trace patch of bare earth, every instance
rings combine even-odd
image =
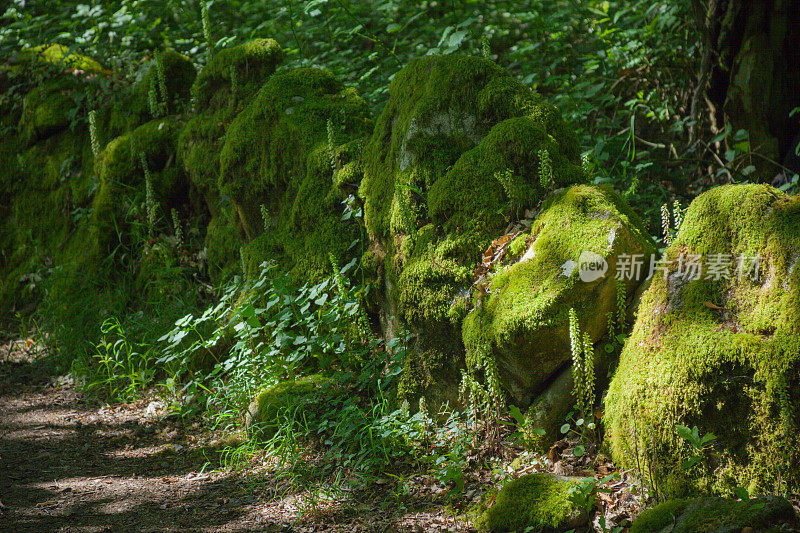
[[[310,505],[302,490],[288,490],[271,481],[266,464],[239,471],[209,468],[207,460],[219,456],[207,429],[186,426],[153,410],[153,398],[147,397],[128,405],[91,407],[69,378],[51,376],[40,363],[42,355],[30,341],[0,342],[0,531],[96,532],[107,531],[464,531],[470,528],[444,510],[444,505],[436,503],[436,486],[430,500],[419,502],[409,512],[392,503],[380,486],[369,494],[359,491]]]

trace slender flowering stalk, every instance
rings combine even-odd
[[[140,161],[144,172],[145,180],[146,196],[145,201],[148,226],[148,234],[150,238],[153,238],[155,224],[158,204],[155,201],[151,176],[144,153],[140,151]]]
[[[667,204],[663,204],[661,207],[661,215],[662,229],[663,237],[665,245],[669,246],[671,244],[671,240],[670,229],[671,231],[670,216],[669,209]]]
[[[675,199],[673,206],[673,218],[676,232],[679,231],[684,219],[684,215],[685,211],[679,201]]]
[[[211,31],[211,25],[208,4],[205,0],[201,0],[201,17],[203,33],[205,39],[208,47],[209,53],[213,53],[214,47]]]
[[[539,163],[539,177],[541,186],[546,189],[552,189],[554,182],[552,163],[549,152],[546,148],[538,151]]]
[[[174,208],[172,208],[171,213],[174,231],[175,236],[176,240],[176,247],[180,249],[183,245],[183,238],[182,229],[178,215],[178,211]]]
[[[99,155],[100,151],[100,146],[99,137],[97,129],[97,114],[95,110],[91,110],[88,117],[89,119],[89,127],[91,147],[95,158]]]

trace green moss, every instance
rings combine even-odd
[[[25,96],[23,110],[18,129],[23,145],[29,146],[38,140],[44,139],[69,127],[70,123],[70,113],[76,106],[74,98],[81,89],[81,82],[75,78],[69,77],[61,77],[46,82],[33,89]]]
[[[220,286],[222,282],[230,278],[238,269],[240,256],[239,251],[242,246],[240,235],[233,217],[237,215],[229,210],[224,210],[219,215],[212,217],[207,226],[205,244],[209,276],[216,286]]]
[[[494,505],[480,515],[475,522],[476,529],[483,532],[544,531],[565,530],[576,526],[575,522],[580,522],[582,511],[570,498],[570,489],[578,485],[579,480],[559,478],[550,474],[527,474],[509,482],[497,493]]]
[[[317,394],[319,389],[331,385],[331,378],[318,374],[295,379],[283,381],[258,393],[248,409],[248,417],[247,424],[250,431],[256,432],[264,438],[270,438],[279,428],[284,418],[296,415],[287,411],[302,408],[305,417],[314,416],[313,397]]]
[[[480,290],[473,299],[473,310],[464,321],[462,332],[469,367],[477,367],[485,356],[496,358],[502,383],[516,405],[528,405],[540,385],[571,359],[567,312],[574,307],[582,320],[582,329],[590,334],[595,343],[607,332],[607,313],[613,312],[616,301],[616,258],[619,254],[650,253],[653,248],[640,220],[612,189],[581,185],[556,193],[546,201],[541,214],[524,237],[530,244],[520,261],[500,269],[491,277],[485,296]],[[590,283],[580,280],[578,268],[564,273],[568,261],[577,262],[584,251],[596,253],[607,261],[609,268],[605,276]],[[625,289],[632,291],[637,282],[631,281]]]
[[[146,102],[151,89],[155,89],[157,101],[166,104],[166,114],[173,114],[181,110],[183,106],[189,102],[191,89],[197,74],[196,70],[190,58],[172,50],[167,50],[162,52],[158,52],[155,57],[147,62],[141,71],[141,78],[136,82],[134,91]],[[163,70],[166,95],[162,94],[159,85],[159,67]]]
[[[726,494],[737,484],[754,492],[792,490],[800,486],[800,441],[798,437],[800,402],[800,269],[794,268],[800,256],[800,201],[765,185],[721,186],[699,196],[690,206],[684,223],[666,255],[671,262],[667,279],[657,275],[641,299],[636,325],[624,349],[606,399],[606,423],[609,443],[616,463],[631,468],[638,462],[647,465],[668,495],[680,496],[698,489]],[[731,280],[683,279],[677,274],[680,254],[734,254],[760,255],[760,279],[755,280],[732,273]],[[706,455],[702,464],[686,473],[678,465],[692,453],[674,433],[674,424],[695,426],[718,435],[714,452]],[[649,449],[650,465],[633,450]]]
[[[285,54],[277,42],[272,39],[257,39],[240,45],[218,51],[198,76],[196,83],[192,90],[195,97],[195,104],[202,109],[210,107],[223,107],[229,100],[248,97],[254,94],[282,61]],[[235,77],[236,93],[231,90],[231,74]]]
[[[158,214],[160,219],[172,209],[184,203],[188,200],[188,179],[175,162],[175,148],[177,133],[183,125],[179,118],[174,116],[151,121],[109,142],[98,158],[96,168],[99,180],[99,186],[93,200],[90,223],[92,248],[101,254],[110,253],[131,226],[126,214],[128,204],[134,204],[133,199],[143,200],[146,192],[145,173],[142,163],[143,156],[151,177],[154,198],[159,205]],[[143,212],[141,218],[146,220]]]
[[[702,498],[691,500],[678,499],[665,502],[651,509],[643,511],[631,527],[630,533],[693,533],[697,532],[724,533],[748,529],[758,531],[788,531],[784,526],[797,525],[792,506],[785,498],[767,497],[745,501],[727,500],[720,498]]]
[[[438,366],[452,369],[456,376],[462,366],[463,347],[458,332],[458,319],[463,313],[449,313],[450,304],[468,289],[483,251],[524,208],[535,206],[547,192],[540,184],[538,150],[547,149],[553,162],[555,184],[562,185],[585,180],[578,166],[578,144],[555,108],[489,60],[457,56],[428,56],[411,61],[392,81],[389,100],[364,151],[364,174],[359,193],[364,201],[365,222],[375,256],[385,260],[381,271],[387,291],[385,301],[419,337],[418,360],[407,367],[421,369]],[[431,382],[408,384],[407,390],[430,388]],[[511,176],[504,184],[496,175]],[[416,381],[410,375],[404,382]],[[432,375],[426,371],[414,375]]]
[[[19,54],[20,60],[24,62],[41,62],[59,66],[71,69],[100,73],[109,73],[96,61],[88,57],[74,53],[70,53],[69,47],[58,44],[51,44],[49,45],[41,45],[21,50]]]
[[[270,236],[262,240],[271,243],[265,250],[280,247],[296,277],[308,279],[330,272],[330,252],[341,261],[359,233],[355,223],[341,224],[342,200],[347,196],[346,181],[339,187],[333,186],[334,171],[359,159],[361,143],[356,141],[370,129],[367,104],[350,89],[346,89],[330,72],[318,69],[298,69],[273,75],[251,102],[236,118],[227,130],[220,158],[219,189],[222,195],[231,199],[238,212],[243,232],[252,240],[264,232],[266,211]],[[328,124],[330,120],[333,146],[329,145]],[[276,258],[270,255],[255,262]]]
[[[389,89],[390,99],[377,123],[371,140],[365,151],[365,178],[360,192],[365,201],[365,221],[371,234],[383,239],[390,233],[391,211],[397,202],[398,185],[411,185],[426,191],[465,152],[476,146],[493,126],[509,118],[526,116],[543,131],[551,135],[560,134],[554,138],[559,150],[568,160],[577,161],[577,140],[564,124],[557,110],[492,62],[480,58],[456,56],[428,56],[413,60],[395,76]]]

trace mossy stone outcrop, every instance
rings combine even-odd
[[[784,498],[769,496],[747,500],[731,500],[715,497],[670,500],[642,512],[630,528],[630,533],[737,533],[747,531],[754,533],[774,533],[797,531],[800,526],[800,520],[796,517],[792,504]]]
[[[203,197],[211,217],[206,234],[206,246],[209,263],[209,275],[216,282],[226,279],[239,268],[240,249],[243,245],[245,236],[238,222],[238,214],[228,198],[221,195],[218,186],[220,170],[220,157],[226,131],[233,120],[251,101],[254,96],[281,63],[285,54],[276,41],[269,39],[259,39],[218,51],[196,79],[191,91],[194,96],[195,112],[179,135],[178,148],[180,159],[192,183]]]
[[[493,505],[480,513],[475,521],[475,526],[479,532],[493,533],[525,531],[552,532],[565,531],[588,524],[589,517],[585,509],[576,504],[571,494],[571,490],[577,488],[581,478],[566,478],[544,473],[524,475],[505,484],[497,493]]]
[[[175,155],[177,135],[183,124],[179,116],[171,116],[150,121],[108,143],[98,158],[96,165],[99,185],[94,197],[91,219],[91,237],[92,251],[101,254],[109,253],[118,243],[119,228],[131,229],[134,216],[128,216],[126,206],[138,209],[147,194],[147,177],[149,174],[153,197],[157,205],[159,220],[167,217],[173,207],[178,207],[188,202],[188,179],[176,160]],[[139,211],[139,232],[146,232],[147,214]],[[134,198],[140,199],[134,207]]]
[[[69,127],[71,119],[70,112],[76,106],[74,99],[83,89],[81,81],[76,78],[64,76],[47,81],[30,91],[24,98],[22,116],[19,123],[19,132],[23,146],[30,146]]]
[[[197,78],[196,83],[192,89],[195,99],[195,104],[202,109],[226,106],[231,98],[248,97],[255,93],[283,60],[285,55],[284,51],[274,39],[256,39],[239,45],[218,51]]]
[[[367,135],[371,127],[368,106],[352,88],[347,88],[330,72],[322,69],[303,68],[275,73],[227,129],[220,158],[219,191],[235,205],[242,230],[252,242],[248,246],[252,259],[248,273],[266,259],[276,259],[299,278],[311,279],[330,272],[330,254],[337,262],[342,261],[359,232],[357,224],[342,224],[343,201],[349,193],[333,175],[360,157],[361,145],[357,140]]]
[[[641,300],[635,327],[623,350],[619,364],[607,394],[605,416],[608,443],[617,464],[626,469],[644,464],[667,496],[682,496],[700,490],[727,494],[734,486],[743,486],[752,493],[794,491],[800,486],[800,273],[800,199],[763,185],[731,185],[715,188],[697,197],[691,204],[674,242],[665,252],[666,275],[656,275]],[[695,453],[675,432],[675,424],[699,428],[701,434],[712,432],[717,436],[712,450],[703,453],[702,462],[688,471],[681,468],[681,463]],[[687,270],[692,255],[700,255],[702,271]]]
[[[285,418],[295,416],[288,410],[301,409],[306,417],[314,416],[315,397],[319,394],[319,389],[330,385],[332,381],[329,377],[319,374],[315,374],[296,379],[288,379],[258,393],[249,406],[246,415],[245,425],[248,431],[267,439],[274,435]]]
[[[618,320],[618,283],[626,296],[633,293],[641,280],[616,280],[617,257],[624,254],[650,254],[654,249],[640,219],[611,188],[579,185],[555,193],[546,200],[538,217],[529,230],[517,238],[509,255],[511,263],[500,267],[491,275],[486,291],[476,291],[472,303],[473,309],[464,320],[462,333],[469,368],[481,369],[485,358],[492,357],[496,361],[502,385],[515,405],[527,406],[544,383],[571,359],[568,310],[574,308],[579,318],[581,328],[595,343],[606,333],[609,319]],[[608,265],[605,274],[593,280],[582,277],[578,263],[587,252]]]
[[[454,398],[438,385],[457,383],[463,354],[458,325],[450,321],[447,313],[456,295],[468,288],[482,252],[520,212],[537,205],[553,188],[583,181],[576,138],[564,122],[557,109],[490,60],[457,56],[428,56],[413,60],[394,77],[389,89],[390,96],[364,152],[364,177],[359,192],[364,201],[365,224],[373,245],[363,259],[386,288],[381,306],[384,326],[389,333],[398,326],[410,327],[418,336],[414,354],[407,360],[401,393],[414,396],[425,390],[435,396]],[[540,157],[550,159],[552,172],[542,178],[540,171],[549,167]]]

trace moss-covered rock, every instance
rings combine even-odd
[[[251,102],[254,96],[273,73],[284,57],[284,53],[275,40],[261,39],[219,51],[197,78],[191,92],[195,95],[195,115],[191,117],[179,135],[178,144],[179,157],[192,183],[204,198],[212,219],[208,226],[206,238],[209,276],[216,282],[220,282],[239,269],[243,234],[236,209],[219,191],[220,157],[227,129],[236,116]]]
[[[643,511],[631,526],[630,533],[737,533],[746,531],[757,533],[797,531],[800,524],[789,501],[783,498],[769,496],[745,501],[727,500],[722,498],[706,497],[689,500],[683,499],[670,500],[660,504],[654,508]]]
[[[631,294],[641,280],[635,279],[620,281],[615,279],[617,257],[624,254],[650,254],[654,249],[640,219],[611,188],[580,185],[556,193],[549,197],[527,236],[527,249],[514,263],[499,269],[491,277],[486,291],[477,291],[473,299],[473,309],[464,321],[462,333],[469,367],[481,368],[486,357],[493,357],[497,364],[502,384],[516,405],[527,406],[543,384],[571,358],[568,313],[574,307],[580,320],[581,330],[589,334],[595,343],[606,333],[610,316],[616,320],[618,283],[622,283],[626,295]],[[608,265],[607,273],[593,280],[584,280],[578,266],[588,252]]]
[[[43,63],[58,66],[62,66],[66,69],[77,70],[94,73],[103,73],[107,74],[111,72],[105,69],[95,60],[86,56],[70,51],[69,47],[59,44],[46,44],[20,50],[19,55],[19,62],[28,64],[35,63]]]
[[[359,232],[356,223],[341,223],[342,203],[348,191],[334,184],[334,173],[359,158],[361,145],[357,140],[369,132],[370,123],[367,103],[329,72],[321,69],[304,68],[274,74],[259,91],[252,101],[235,119],[227,130],[220,158],[219,189],[222,195],[231,199],[237,210],[242,230],[250,240],[259,237],[261,248],[271,253],[255,260],[256,264],[275,257],[270,250],[281,250],[276,257],[297,277],[308,279],[330,272],[330,253],[340,262]]]
[[[302,409],[305,416],[314,416],[314,398],[321,387],[329,386],[331,382],[330,378],[320,374],[315,374],[301,378],[285,381],[259,392],[249,406],[246,415],[245,425],[249,431],[266,438],[273,436],[281,424],[283,419],[295,415],[286,411],[293,409]]]
[[[576,503],[570,492],[581,482],[581,478],[565,478],[543,473],[524,475],[504,485],[496,495],[494,504],[479,515],[475,521],[475,527],[482,532],[514,532],[521,531],[552,532],[565,531],[586,525],[589,519],[587,511]]]
[[[634,330],[626,344],[606,398],[605,420],[608,440],[615,461],[625,469],[643,463],[668,496],[680,496],[698,490],[725,493],[738,484],[753,492],[797,490],[800,482],[800,269],[796,268],[800,254],[800,198],[788,196],[766,185],[719,186],[694,199],[676,238],[666,252],[667,274],[655,276],[648,290],[643,294]],[[687,471],[679,465],[695,452],[675,434],[675,425],[698,426],[701,433],[712,432],[717,436],[713,450],[704,453],[702,463]],[[752,279],[749,260],[738,273],[736,269],[741,257],[760,257],[757,279]],[[702,255],[704,267],[697,276],[688,268],[692,254]]]
[[[39,140],[44,139],[69,127],[77,106],[75,99],[79,94],[82,88],[82,84],[77,78],[69,77],[60,77],[47,81],[30,91],[24,98],[23,112],[19,124],[19,134],[24,146],[29,146]]]
[[[252,96],[283,60],[285,53],[274,39],[256,39],[243,44],[218,51],[198,76],[192,91],[195,97],[195,103],[200,109],[225,107],[231,99]]]
[[[149,174],[153,197],[158,206],[157,217],[163,220],[173,207],[177,207],[188,202],[188,180],[180,167],[176,164],[175,151],[177,134],[183,124],[179,117],[172,116],[151,121],[109,142],[97,159],[96,169],[99,180],[98,190],[94,195],[90,222],[92,250],[100,254],[110,252],[119,242],[119,236],[130,238],[127,232],[131,230],[132,214],[127,207],[134,207],[139,213],[139,232],[146,232],[147,215],[139,209],[146,199],[147,177]]]
[[[365,224],[373,244],[363,263],[372,265],[387,289],[381,304],[385,317],[398,317],[401,323],[417,332],[418,344],[408,362],[401,389],[402,394],[415,395],[443,383],[457,382],[463,349],[457,325],[448,320],[448,310],[456,295],[469,287],[474,269],[487,245],[515,218],[527,208],[534,207],[552,188],[585,180],[578,163],[578,143],[556,109],[493,62],[484,59],[458,56],[427,56],[412,61],[394,77],[389,89],[390,96],[364,152],[364,178],[359,192],[364,201]],[[553,171],[542,178],[539,170],[548,166],[540,158],[546,152]],[[402,324],[385,324],[388,331]]]

